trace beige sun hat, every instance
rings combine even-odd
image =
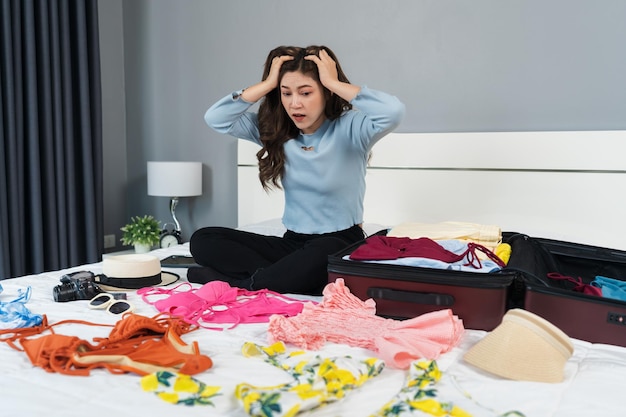
[[[501,324],[477,343],[464,356],[464,360],[481,369],[508,379],[553,383],[562,382],[564,377],[563,373],[566,362],[572,356],[574,348],[569,337],[565,333],[548,321],[538,315],[522,309],[512,309],[505,314]]]
[[[145,254],[129,254],[125,255],[112,256],[104,258],[102,266],[103,273],[94,277],[100,288],[106,291],[133,291],[140,288],[155,286],[161,286],[168,285],[178,280],[179,276],[173,273],[162,271],[160,261],[156,256]]]

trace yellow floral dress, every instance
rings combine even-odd
[[[291,382],[271,387],[259,387],[244,383],[237,385],[235,394],[248,414],[253,417],[290,417],[305,411],[312,410],[342,398],[352,390],[359,387],[370,379],[380,374],[384,367],[384,362],[376,358],[360,360],[347,356],[327,357],[314,356],[306,351],[287,352],[283,343],[279,342],[267,347],[248,342],[242,348],[245,357],[261,357],[267,362],[286,371],[295,379]]]
[[[199,405],[214,405],[213,398],[221,394],[219,386],[210,386],[197,379],[185,374],[168,372],[169,371],[160,371],[142,377],[141,382],[141,386],[144,391],[153,392],[160,398],[165,401],[172,404],[183,404],[188,406]]]
[[[435,416],[466,417],[472,417],[469,413],[449,402],[441,402],[436,399],[437,391],[434,386],[441,378],[441,372],[438,367],[437,363],[434,361],[416,361],[412,363],[405,385],[398,394],[381,409],[369,417],[394,417],[414,415],[418,411]]]

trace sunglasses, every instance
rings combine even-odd
[[[100,293],[91,299],[88,305],[90,309],[106,309],[107,312],[111,314],[116,315],[134,311],[135,307],[130,302],[126,300],[126,294],[122,293],[118,294]]]

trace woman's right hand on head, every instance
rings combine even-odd
[[[248,87],[243,91],[241,96],[243,100],[250,102],[256,102],[278,87],[278,80],[282,64],[287,61],[294,59],[293,56],[285,55],[273,57],[268,75],[264,80],[254,85]]]
[[[278,79],[281,67],[284,62],[289,61],[294,59],[294,57],[289,55],[283,55],[281,56],[273,57],[269,73],[265,81],[272,87],[272,89],[278,86]]]

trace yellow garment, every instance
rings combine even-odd
[[[464,222],[447,221],[438,223],[422,223],[410,222],[402,223],[394,227],[388,232],[387,236],[396,237],[407,237],[412,238],[427,237],[434,240],[438,240],[455,239],[469,241],[482,244],[493,249],[501,242],[502,236],[500,227],[495,225],[488,225]]]
[[[214,406],[214,397],[221,395],[219,386],[209,386],[189,375],[166,371],[160,371],[143,376],[140,382],[142,389],[147,392],[154,392],[158,397],[167,402],[173,404],[183,404],[187,406],[202,405],[209,405]]]
[[[507,265],[510,258],[510,257],[512,249],[510,245],[507,243],[500,243],[496,248],[494,252],[496,256],[497,256]]]
[[[460,240],[466,242],[473,242],[481,245],[487,248],[493,252],[502,240],[502,236],[501,227],[494,225],[489,225],[466,222],[448,221],[437,223],[425,223],[409,222],[401,223],[392,228],[387,234],[387,236],[394,237],[406,237],[414,239],[425,237],[435,240]],[[479,258],[485,259],[487,255],[479,254]]]
[[[435,386],[440,380],[442,375],[435,360],[429,361],[413,361],[410,371],[403,388],[394,398],[369,417],[410,417],[415,415],[414,410],[418,410],[424,413],[437,417],[473,417],[470,413],[450,402],[442,402],[437,397],[437,390]]]
[[[241,350],[245,357],[260,357],[266,362],[286,371],[295,378],[292,382],[275,386],[261,387],[243,383],[237,385],[235,394],[248,415],[252,417],[291,417],[317,408],[324,405],[341,399],[351,391],[359,387],[370,379],[379,375],[384,367],[384,362],[376,357],[360,360],[346,356],[324,358],[305,351],[287,351],[283,342],[277,342],[270,346],[261,346],[248,341]]]

